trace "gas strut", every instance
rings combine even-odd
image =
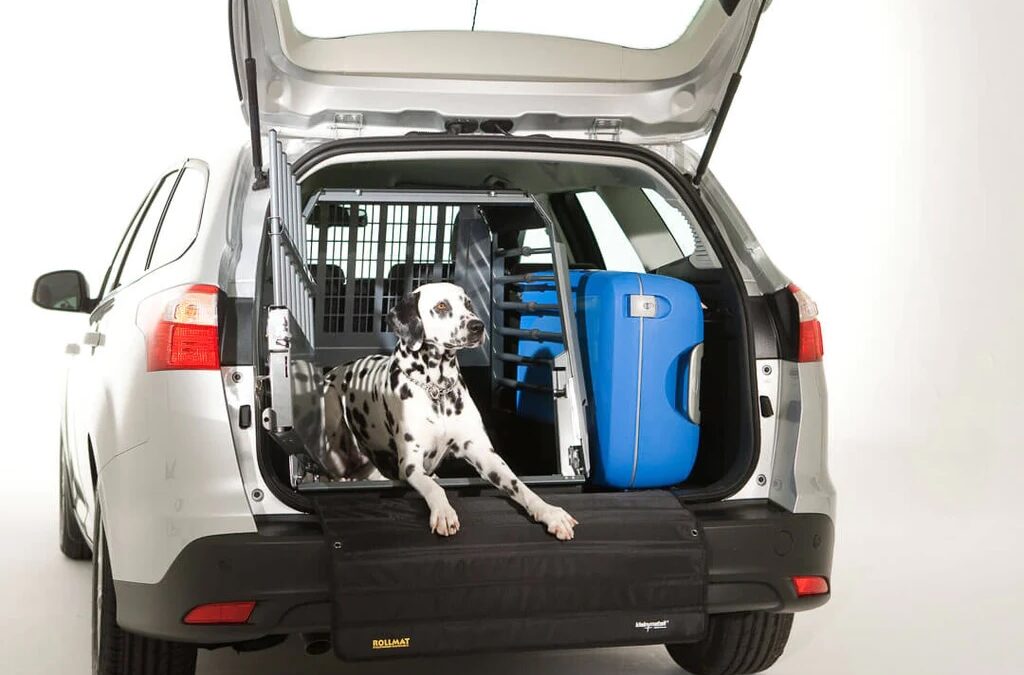
[[[761,18],[768,0],[752,0],[759,3],[758,11],[736,70],[732,75],[728,83],[711,129],[703,152],[691,180],[692,184],[699,188],[709,164],[737,90],[742,79],[741,70],[746,60]]]
[[[263,169],[262,146],[256,65],[252,49],[249,2],[246,0],[244,4],[244,11],[245,31],[247,47],[247,56],[244,62],[246,82],[248,112],[251,140],[252,159],[254,174],[253,190],[261,190],[268,187],[268,178]]]

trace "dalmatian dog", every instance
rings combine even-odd
[[[328,438],[328,470],[334,479],[372,479],[382,476],[405,481],[425,499],[430,511],[430,530],[442,536],[456,535],[460,526],[458,516],[433,474],[448,454],[466,461],[484,478],[525,509],[527,513],[560,540],[572,540],[577,521],[562,508],[547,503],[521,482],[494,449],[460,372],[456,354],[459,349],[476,347],[484,341],[484,326],[462,288],[449,283],[429,283],[406,295],[388,314],[389,325],[399,340],[392,355],[372,355],[338,367],[326,375],[325,403]]]

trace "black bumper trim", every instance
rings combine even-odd
[[[289,518],[260,520],[258,533],[213,536],[193,541],[179,555],[163,579],[154,585],[114,580],[120,626],[127,630],[152,637],[203,644],[222,644],[245,641],[269,635],[330,631],[330,613],[327,557],[318,521]],[[710,614],[746,611],[793,612],[815,608],[827,602],[829,595],[797,598],[789,578],[796,575],[816,575],[830,578],[834,535],[832,521],[822,514],[792,514],[765,501],[690,505],[697,516],[708,548],[709,581],[707,603]],[[186,612],[201,603],[256,599],[257,605],[249,624],[238,626],[191,626],[181,623]]]

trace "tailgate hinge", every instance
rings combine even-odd
[[[588,137],[592,140],[619,141],[621,133],[621,119],[615,118],[595,118],[593,123],[588,132]]]
[[[357,137],[361,136],[364,125],[364,121],[363,114],[359,112],[341,112],[334,115],[334,122],[330,127],[336,139]]]

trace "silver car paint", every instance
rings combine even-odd
[[[575,138],[609,133],[611,139],[641,142],[656,136],[672,135],[678,139],[703,135],[712,122],[728,82],[740,62],[762,4],[761,0],[740,0],[731,17],[716,0],[705,2],[691,25],[675,43],[661,49],[638,50],[597,42],[518,33],[454,31],[418,31],[350,36],[343,39],[314,39],[300,34],[292,23],[286,0],[268,0],[250,4],[252,56],[255,62],[262,129],[287,129],[289,134],[330,138],[339,133],[371,136],[401,134],[411,131],[443,131],[446,119],[512,119],[517,134],[542,133]],[[244,74],[243,61],[248,52],[243,0],[232,0],[236,73]],[[242,88],[242,113],[248,120],[247,91]]]
[[[801,513],[821,513],[835,519],[835,490],[828,471],[827,396],[822,362],[798,364],[779,360],[757,360],[758,396],[768,396],[775,412],[771,418],[760,417],[761,442],[758,461],[749,481],[729,499],[768,498],[791,511]],[[744,218],[716,178],[709,171],[702,183],[701,194],[741,273],[748,295],[759,296],[773,293],[788,286],[790,282],[774,264],[763,249]],[[651,147],[686,173],[692,173],[700,156],[682,142]]]
[[[159,580],[181,550],[194,539],[215,534],[256,531],[253,514],[294,514],[268,490],[257,467],[255,448],[256,424],[242,430],[237,423],[240,405],[253,405],[253,369],[225,368],[219,372],[146,374],[151,400],[157,403],[146,417],[158,420],[139,443],[99,448],[99,491],[109,538],[115,579],[151,583]],[[759,378],[759,392],[772,398],[777,415],[774,424],[762,422],[762,456],[750,481],[732,499],[767,497],[791,511],[835,514],[835,493],[826,468],[826,398],[822,364],[796,364],[773,360],[757,366],[771,365],[777,376]],[[250,298],[255,289],[255,270],[268,195],[251,191],[247,172],[248,153],[243,151],[217,167],[211,178],[208,206],[196,242],[184,258],[151,274],[117,292],[126,300],[186,282],[216,283],[231,295]],[[717,224],[748,272],[748,286],[781,288],[787,282],[765,256],[742,220],[710,174],[704,187]],[[757,485],[757,476],[766,474],[770,465],[769,486]],[[171,399],[200,403],[202,408],[175,405]],[[693,154],[675,149],[676,156]]]

